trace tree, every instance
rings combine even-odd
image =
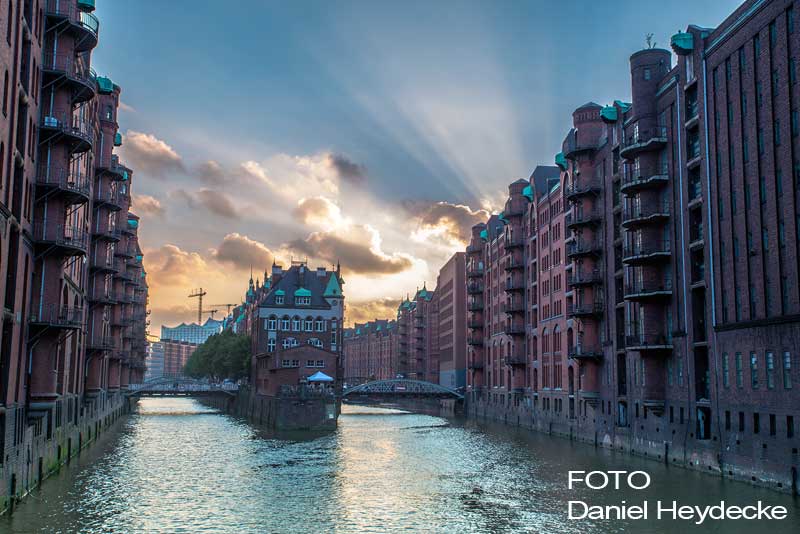
[[[215,380],[219,380],[227,378],[238,379],[249,375],[250,359],[250,337],[243,334],[236,334],[228,330],[211,336],[193,352],[184,368],[184,374],[196,378],[209,378]]]

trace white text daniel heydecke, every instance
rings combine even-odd
[[[608,519],[613,520],[685,520],[700,525],[709,520],[783,520],[789,515],[787,509],[782,506],[765,505],[760,499],[755,504],[743,506],[731,505],[721,500],[719,504],[699,506],[680,504],[676,501],[666,501],[658,500],[653,504],[645,500],[638,504],[629,504],[623,500],[617,505],[590,505],[584,501],[570,500],[568,504],[568,519],[573,520],[589,519],[594,520]],[[619,489],[624,486],[636,490],[643,490],[650,486],[650,475],[642,471],[569,471],[569,490],[581,484],[592,490]]]

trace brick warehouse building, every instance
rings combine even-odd
[[[28,491],[91,440],[125,409],[122,391],[131,381],[141,381],[145,346],[147,288],[137,236],[139,219],[129,211],[132,172],[121,164],[112,149],[122,143],[116,120],[120,89],[107,78],[95,76],[90,67],[92,50],[98,43],[99,22],[93,13],[94,0],[31,1],[1,2],[0,68],[3,78],[0,124],[0,291],[4,304],[3,328],[0,332],[0,460],[3,478],[0,493],[0,510]]]
[[[356,323],[353,328],[344,329],[343,337],[343,359],[344,381],[349,387],[374,380],[383,380],[395,378],[398,373],[398,355],[399,339],[396,321],[383,319],[364,323]]]
[[[669,50],[647,49],[631,55],[631,103],[617,101],[605,107],[590,103],[573,112],[573,124],[556,159],[558,174],[541,181],[542,167],[528,181],[512,183],[504,213],[475,228],[467,251],[469,411],[690,467],[781,489],[797,488],[798,452],[800,316],[798,237],[800,192],[800,98],[795,67],[800,50],[794,2],[750,0],[714,29],[691,26],[671,38],[677,64]],[[526,295],[526,309],[518,311],[516,294]],[[518,275],[524,275],[525,287],[518,290]],[[502,302],[506,307],[505,319],[497,313]],[[528,202],[520,214],[520,194]],[[525,317],[523,333],[515,326]],[[515,353],[524,341],[525,354]]]

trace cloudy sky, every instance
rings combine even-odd
[[[527,177],[537,164],[550,164],[570,124],[571,110],[591,99],[602,104],[629,97],[628,56],[643,46],[646,33],[653,33],[658,46],[668,46],[669,35],[691,23],[713,27],[739,4],[735,1],[674,0],[666,10],[661,0],[607,2],[563,1],[453,1],[355,2],[239,0],[235,3],[204,1],[98,1],[101,39],[93,61],[97,73],[109,76],[122,87],[122,157],[134,170],[134,211],[143,218],[140,232],[151,289],[154,334],[162,325],[192,319],[197,303],[186,298],[192,287],[204,287],[208,304],[241,302],[251,265],[260,278],[273,260],[308,259],[311,265],[343,264],[349,321],[391,316],[400,297],[425,282],[433,288],[439,267],[454,251],[463,249],[469,227],[500,207],[508,182]]]

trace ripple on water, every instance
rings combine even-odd
[[[640,499],[645,495],[568,493],[564,487],[567,469],[645,468],[658,483],[648,498],[676,498],[689,502],[750,502],[759,498],[786,503],[797,519],[798,507],[783,496],[697,474],[548,437],[523,433],[504,427],[360,406],[345,406],[338,431],[326,434],[278,434],[260,430],[187,399],[144,399],[139,413],[129,418],[120,433],[80,458],[21,506],[13,517],[0,520],[0,532],[51,533],[307,533],[539,533],[632,532],[662,533],[691,530],[687,525],[662,524],[580,523],[565,521],[566,501],[574,498],[594,499],[599,504]],[[703,532],[746,533],[743,525],[728,523]],[[772,534],[798,531],[797,520],[770,528]]]

